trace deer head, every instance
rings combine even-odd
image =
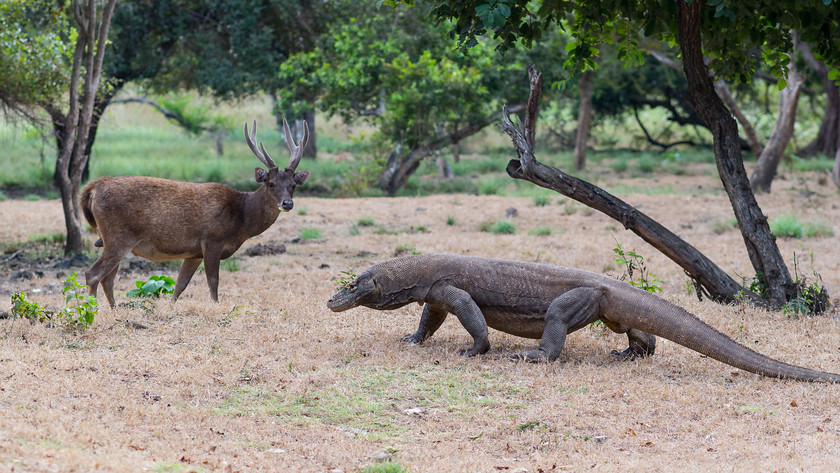
[[[256,156],[269,169],[255,168],[255,181],[264,185],[281,210],[290,211],[294,205],[292,198],[295,187],[303,184],[309,176],[309,171],[296,172],[295,170],[301,159],[303,151],[309,140],[308,124],[304,121],[304,135],[298,144],[295,143],[285,117],[283,123],[286,142],[290,152],[290,158],[287,167],[281,172],[267,152],[261,141],[257,147],[256,141],[257,125],[255,120],[253,124],[253,129],[250,137],[246,121],[244,128],[245,140],[249,147]]]

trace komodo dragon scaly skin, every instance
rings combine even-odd
[[[327,305],[333,311],[338,312],[361,306],[382,310],[391,310],[416,302],[425,304],[417,331],[404,337],[404,341],[420,344],[434,334],[449,313],[453,313],[474,339],[474,345],[461,353],[470,357],[489,350],[488,327],[522,337],[541,339],[538,348],[516,355],[528,361],[553,361],[559,356],[567,335],[599,320],[616,333],[627,333],[630,347],[617,355],[625,357],[647,356],[655,353],[655,334],[727,364],[753,373],[776,378],[839,383],[840,375],[808,369],[784,363],[760,354],[735,342],[685,310],[654,295],[608,277],[580,270],[540,264],[444,254],[430,254],[397,258],[374,265],[331,298]]]

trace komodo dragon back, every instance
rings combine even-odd
[[[416,333],[405,336],[403,340],[419,344],[434,334],[449,313],[454,314],[473,337],[474,346],[463,353],[470,356],[486,352],[490,348],[487,332],[488,327],[523,337],[540,338],[539,348],[516,355],[528,361],[552,361],[558,357],[568,334],[599,320],[615,332],[628,334],[630,347],[620,354],[631,357],[653,355],[657,335],[739,369],[769,377],[807,381],[840,383],[840,375],[801,367],[778,361],[739,344],[687,311],[655,295],[611,278],[586,271],[542,264],[444,254],[431,254],[395,258],[372,266],[331,298],[327,305],[332,311],[344,311],[359,305],[380,310],[396,309],[413,302],[426,303]]]

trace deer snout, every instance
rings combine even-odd
[[[292,210],[294,206],[294,202],[291,200],[283,200],[281,204],[281,207],[283,211],[288,211]]]

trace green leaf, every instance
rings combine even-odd
[[[778,90],[782,90],[786,88],[787,84],[785,79],[783,78],[779,78],[778,83]]]

